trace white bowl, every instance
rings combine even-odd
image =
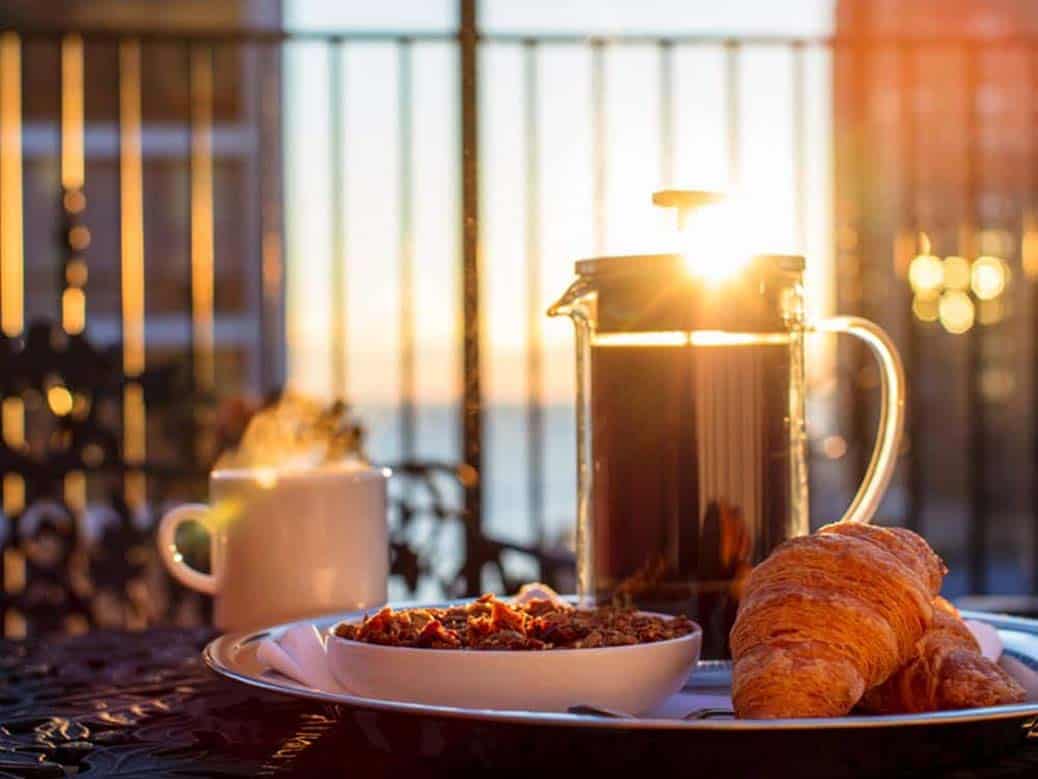
[[[692,633],[669,640],[625,646],[579,649],[556,649],[540,651],[452,650],[385,646],[349,640],[330,634],[327,647],[329,667],[334,677],[348,692],[364,697],[460,708],[552,712],[565,712],[569,707],[581,704],[639,714],[652,710],[682,688],[699,658],[702,632],[698,625]]]

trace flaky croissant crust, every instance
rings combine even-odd
[[[934,621],[918,643],[914,657],[882,684],[866,692],[858,707],[863,711],[880,714],[916,713],[952,709],[1002,705],[1021,702],[1025,697],[1025,690],[996,663],[983,656],[975,638],[953,607],[938,597]]]
[[[819,533],[785,542],[751,573],[730,639],[733,655],[733,700],[737,716],[753,718],[842,716],[850,712],[867,689],[882,683],[912,656],[915,646],[934,618],[933,602],[946,569],[924,540],[906,530],[860,525],[838,525],[824,528]]]

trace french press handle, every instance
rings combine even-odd
[[[811,329],[818,332],[844,333],[864,341],[879,364],[881,381],[881,410],[875,446],[863,480],[851,504],[840,521],[868,523],[876,513],[895,470],[904,427],[905,377],[903,365],[895,346],[886,332],[873,322],[859,317],[839,316],[818,321]]]

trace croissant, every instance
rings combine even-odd
[[[915,656],[884,683],[866,692],[859,707],[869,713],[884,714],[912,713],[1008,704],[1022,702],[1026,694],[1023,688],[998,665],[981,654],[978,643],[953,606],[940,597],[935,602],[935,619],[918,643]]]
[[[916,645],[934,618],[934,601],[946,570],[934,551],[918,536],[904,529],[844,523],[828,526],[817,533],[785,542],[751,572],[730,638],[733,657],[733,704],[737,716],[745,718],[828,717],[848,714],[867,690],[880,684],[913,657]]]

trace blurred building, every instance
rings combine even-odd
[[[63,42],[60,37],[25,36],[21,56],[26,320],[60,319],[68,245],[63,204],[63,128],[82,137],[85,162],[81,183],[86,205],[75,220],[89,231],[82,255],[87,265],[86,326],[89,339],[100,345],[117,343],[123,338],[120,197],[140,197],[143,211],[144,337],[147,365],[190,358],[190,354],[213,349],[212,357],[194,361],[197,382],[219,394],[260,393],[281,383],[283,346],[280,289],[280,50],[274,43],[239,44],[234,36],[218,37],[229,30],[277,30],[281,22],[280,0],[210,2],[143,0],[116,2],[14,0],[0,7],[0,24],[45,30],[50,26],[118,31],[154,28],[155,14],[162,11],[163,35],[128,52],[116,40],[91,39],[81,47],[83,127],[77,128],[62,120],[62,102],[76,86],[62,72]],[[120,162],[135,129],[129,125],[120,91],[139,85],[141,192],[123,191]],[[175,38],[177,31],[214,35],[210,42]]]
[[[1035,517],[1035,364],[1036,203],[1038,178],[1036,63],[1028,40],[1038,31],[1038,5],[1022,0],[840,0],[837,6],[834,86],[839,307],[877,320],[895,334],[909,370],[909,438],[900,479],[891,495],[890,513],[934,538],[953,568],[952,590],[1013,591],[1033,587],[1036,555]],[[856,353],[844,356],[857,390],[847,400],[847,416],[856,431],[858,467],[863,467],[874,429],[868,401],[877,380],[866,358]]]
[[[208,466],[246,415],[251,401],[282,384],[284,351],[281,255],[280,48],[277,37],[243,40],[243,32],[280,29],[279,0],[211,2],[143,0],[38,2],[13,0],[0,7],[0,36],[0,326],[0,356],[3,360],[0,543],[0,624],[5,635],[102,625],[140,626],[163,619],[197,621],[209,605],[167,581],[156,560],[150,522],[167,503],[204,494]],[[200,534],[189,546],[203,555],[208,543]]]

